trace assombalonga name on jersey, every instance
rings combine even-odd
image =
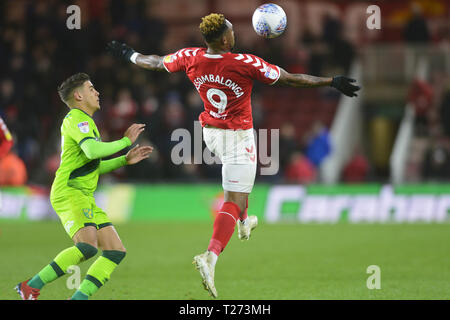
[[[207,82],[211,82],[220,84],[228,87],[233,91],[237,98],[243,95],[245,93],[244,92],[240,86],[233,81],[229,79],[228,79],[224,81],[224,77],[222,76],[210,74],[208,75],[203,75],[193,80],[193,82],[198,92],[201,86],[201,85]]]
[[[202,126],[207,125],[222,129],[246,130],[252,128],[251,92],[254,80],[271,85],[278,81],[281,72],[278,66],[268,63],[263,59],[252,54],[233,53],[229,52],[218,54],[207,54],[207,48],[190,47],[179,50],[174,53],[166,55],[163,60],[163,65],[168,72],[185,72],[199,94],[204,104],[204,111],[198,116]]]

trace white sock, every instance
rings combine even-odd
[[[209,254],[210,258],[210,261],[213,267],[215,267],[218,257],[214,252],[210,251],[209,250],[210,256]]]

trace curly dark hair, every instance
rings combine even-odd
[[[222,14],[212,13],[204,17],[202,17],[202,21],[199,26],[199,28],[204,38],[208,43],[212,42],[220,37],[224,32],[227,29],[225,16]]]

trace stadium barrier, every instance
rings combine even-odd
[[[440,185],[405,185],[397,186],[372,184],[356,185],[312,185],[308,186],[290,185],[273,185],[257,184],[254,188],[249,201],[249,214],[255,214],[263,221],[270,223],[286,222],[303,223],[409,223],[417,222],[434,223],[448,223],[450,219],[450,184]],[[199,184],[195,185],[173,184],[137,185],[127,184],[103,185],[95,194],[97,205],[105,210],[115,224],[130,221],[212,221],[223,200],[220,185]],[[27,221],[49,219],[58,219],[51,206],[47,194],[28,187],[18,187],[16,188],[0,188],[0,221],[8,220]]]

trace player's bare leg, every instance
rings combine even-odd
[[[97,234],[97,230],[95,226],[87,226],[83,228],[82,228],[76,232],[72,239],[73,240],[75,244],[80,243],[86,243],[96,248],[98,247]]]
[[[248,216],[247,213],[248,201],[248,197],[249,193],[233,192],[229,191],[225,191],[224,200],[232,202],[237,204],[241,210],[239,217],[239,221],[237,222],[238,230],[238,238],[241,240],[248,240],[250,237],[251,231],[257,227],[258,221],[257,216]]]
[[[126,250],[115,228],[111,225],[100,229],[97,232],[97,236],[99,244],[99,246],[103,251],[108,250],[115,250],[119,251],[126,252]]]
[[[72,300],[79,300],[86,299],[94,294],[110,277],[112,273],[125,256],[126,255],[126,251],[115,229],[112,225],[111,225],[100,228],[97,232],[95,236],[98,242],[99,247],[102,249],[102,255],[95,260],[88,270],[85,278],[78,289],[72,297]]]

